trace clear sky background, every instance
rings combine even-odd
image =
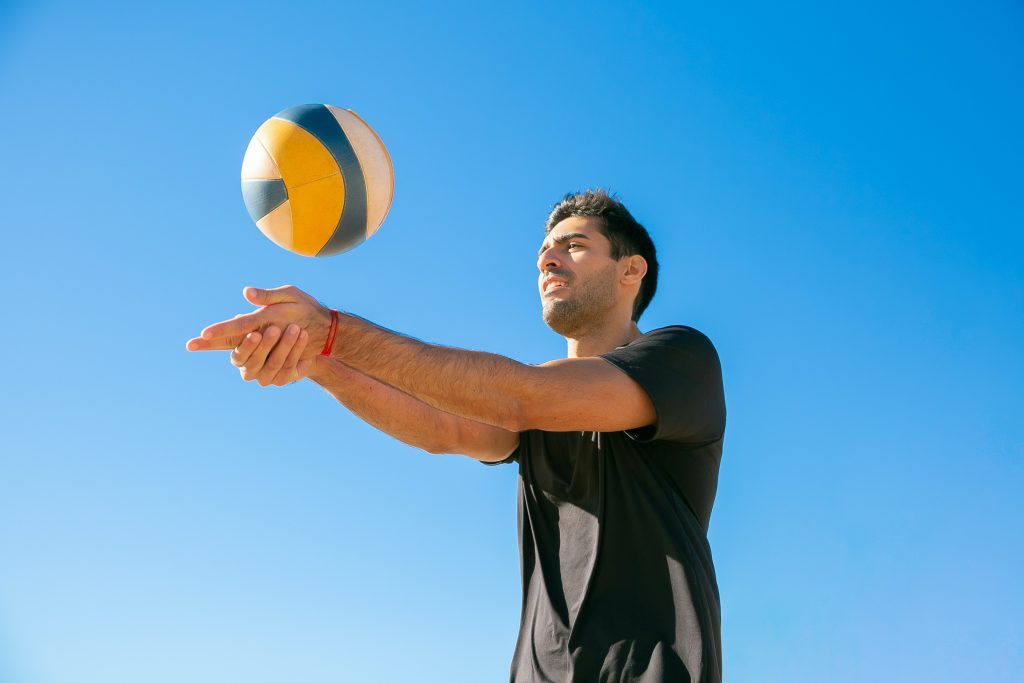
[[[313,383],[271,389],[242,381],[224,354],[188,354],[183,344],[207,324],[250,310],[241,287],[296,284],[327,303],[424,340],[503,354],[533,364],[565,355],[564,342],[542,324],[534,259],[548,208],[566,192],[597,185],[614,189],[655,238],[662,264],[662,284],[640,328],[690,324],[714,340],[722,360],[729,412],[721,477],[710,533],[722,596],[725,674],[731,682],[1024,681],[1024,171],[1024,8],[1012,0],[929,4],[893,2],[732,4],[711,9],[668,3],[350,3],[0,3],[0,107],[3,124],[2,278],[6,324],[0,467],[0,681],[7,683],[173,683],[506,680],[518,627],[520,592],[516,531],[516,466],[489,468],[459,456],[432,456],[406,447],[357,420]],[[396,173],[395,203],[380,233],[357,250],[328,259],[305,259],[274,246],[250,222],[238,188],[242,153],[258,124],[282,108],[313,101],[357,110],[389,145]]]

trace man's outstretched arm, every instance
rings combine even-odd
[[[536,428],[551,431],[617,431],[644,427],[655,422],[656,414],[648,394],[622,371],[600,358],[561,359],[538,366],[529,366],[495,354],[437,346],[392,332],[353,315],[343,314],[331,357],[443,411],[513,432]],[[187,342],[192,351],[230,349],[238,345],[249,331],[294,322],[310,332],[310,344],[297,366],[300,374],[306,374],[326,336],[330,318],[328,309],[297,288],[285,287],[272,290],[246,290],[246,297],[262,309],[207,327],[200,337]]]
[[[334,359],[318,356],[313,362],[308,376],[359,417],[376,428],[407,444],[434,454],[449,453],[461,454],[486,462],[498,461],[507,457],[518,445],[519,434],[450,414],[426,404],[409,395],[355,370]],[[231,355],[231,362],[242,370],[243,379],[253,379],[248,374],[269,366],[270,373],[275,374],[284,363],[273,360],[275,353],[282,358],[304,350],[307,340],[305,331],[299,336],[294,328],[281,335],[275,326],[262,333],[255,332],[247,336]],[[265,339],[274,350],[266,360]]]
[[[500,355],[429,344],[386,330],[356,316],[343,313],[332,357],[382,381],[399,388],[442,410],[516,432],[528,429],[543,429],[549,431],[615,431],[646,426],[657,419],[649,397],[631,378],[601,358],[560,359],[537,366],[530,366]],[[305,361],[300,361],[299,374],[305,374]]]
[[[430,406],[395,388],[357,371],[336,360],[323,357],[313,362],[314,366],[308,376],[359,417],[376,428],[407,444],[435,454],[449,453],[465,455],[481,461],[491,462],[503,460],[518,446],[519,437],[517,433],[454,415]]]

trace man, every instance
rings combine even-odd
[[[720,682],[721,678],[719,595],[706,533],[716,488],[725,426],[725,405],[719,357],[708,338],[688,326],[671,326],[641,334],[636,323],[657,289],[657,259],[651,237],[622,204],[602,190],[567,195],[550,213],[538,257],[538,284],[545,323],[567,340],[568,357],[531,367],[498,355],[431,345],[375,326],[360,318],[344,313],[332,347],[332,311],[294,287],[244,292],[258,310],[208,327],[200,338],[188,341],[189,350],[233,349],[231,359],[245,379],[280,385],[308,376],[367,422],[403,441],[433,453],[462,453],[488,464],[515,462],[519,465],[519,533],[523,594],[521,626],[510,675],[519,682],[664,681]]]

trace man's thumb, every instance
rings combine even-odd
[[[261,289],[253,287],[247,287],[243,289],[243,294],[248,301],[254,304],[263,306],[281,303],[292,302],[297,300],[294,291],[294,287],[290,285],[272,289]]]

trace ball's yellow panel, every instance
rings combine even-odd
[[[293,233],[292,250],[303,255],[315,256],[333,235],[341,217],[345,194],[344,184],[340,173],[289,189],[289,201],[291,205]]]
[[[252,137],[243,159],[241,174],[242,180],[261,179],[281,179],[281,172],[276,164],[257,137]]]
[[[392,163],[385,146],[372,128],[356,114],[350,110],[345,110],[331,105],[327,105],[349,140],[358,159],[365,180],[367,208],[366,238],[372,236],[380,226],[388,213],[393,195],[394,183]]]
[[[293,123],[272,117],[257,130],[256,136],[276,163],[291,197],[292,188],[333,175],[340,174],[340,170],[331,153],[311,134]]]
[[[289,200],[280,205],[262,218],[256,223],[257,227],[273,242],[284,249],[293,250],[293,221],[291,208]]]

